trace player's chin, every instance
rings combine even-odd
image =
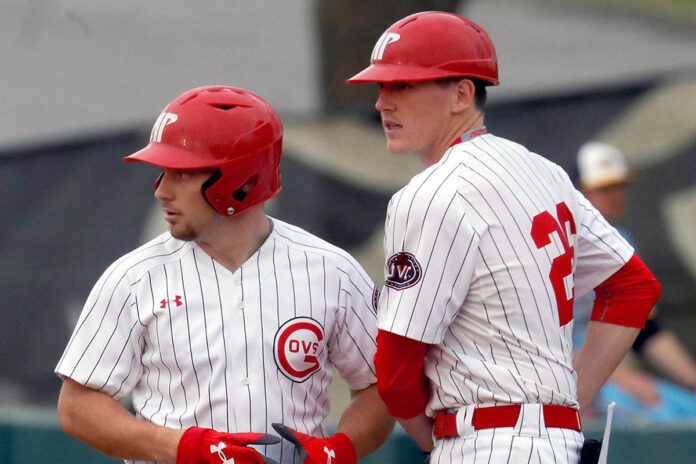
[[[410,148],[400,140],[388,137],[387,144],[387,150],[392,154],[407,154],[412,153],[412,150],[408,149]]]
[[[180,240],[185,241],[193,241],[197,239],[198,235],[196,231],[189,226],[185,225],[172,224],[170,228],[170,232],[173,237]]]

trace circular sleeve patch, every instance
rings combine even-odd
[[[413,254],[406,252],[400,252],[391,256],[387,262],[388,275],[386,280],[385,285],[396,290],[402,290],[413,286],[420,281],[422,274],[422,270],[420,265],[416,258]]]

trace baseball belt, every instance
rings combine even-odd
[[[521,411],[521,405],[510,405],[476,408],[473,413],[472,424],[475,430],[503,427],[515,427]],[[546,428],[563,428],[581,431],[581,424],[579,411],[573,408],[557,405],[543,405],[542,409]],[[456,421],[456,413],[448,413],[440,412],[435,416],[434,435],[439,439],[459,436]]]

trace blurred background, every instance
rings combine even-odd
[[[382,280],[382,233],[387,202],[421,167],[418,160],[388,155],[374,105],[378,86],[346,86],[343,81],[366,66],[374,43],[386,27],[407,14],[425,10],[457,11],[482,25],[492,37],[498,55],[501,85],[490,89],[486,122],[490,131],[523,144],[573,172],[578,148],[589,139],[610,142],[622,150],[636,178],[628,187],[628,201],[622,225],[630,230],[642,257],[664,285],[658,308],[661,323],[676,334],[691,354],[696,356],[696,0],[410,0],[379,2],[364,0],[268,0],[251,3],[233,0],[92,2],[85,0],[3,0],[0,21],[0,101],[0,301],[0,464],[38,462],[111,462],[59,431],[54,410],[61,381],[52,374],[90,289],[110,262],[167,228],[152,195],[155,168],[127,165],[120,160],[146,144],[153,122],[167,102],[184,91],[201,85],[222,84],[246,88],[269,100],[284,120],[283,192],[268,205],[269,214],[298,225],[352,252],[380,286]],[[692,462],[696,450],[696,421],[676,420],[654,423],[639,420],[615,425],[609,462]],[[369,462],[423,462],[423,458],[399,431]],[[338,379],[334,389],[334,422],[347,394]],[[586,434],[602,434],[599,425]]]

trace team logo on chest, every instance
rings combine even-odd
[[[406,289],[413,286],[420,281],[422,274],[421,267],[413,254],[406,252],[401,252],[391,256],[387,262],[387,267],[389,273],[385,282],[385,286],[398,290]]]
[[[303,382],[321,367],[319,359],[320,352],[323,347],[324,329],[316,320],[306,317],[297,317],[286,322],[278,329],[274,341],[274,355],[277,366],[286,377],[296,382]]]

